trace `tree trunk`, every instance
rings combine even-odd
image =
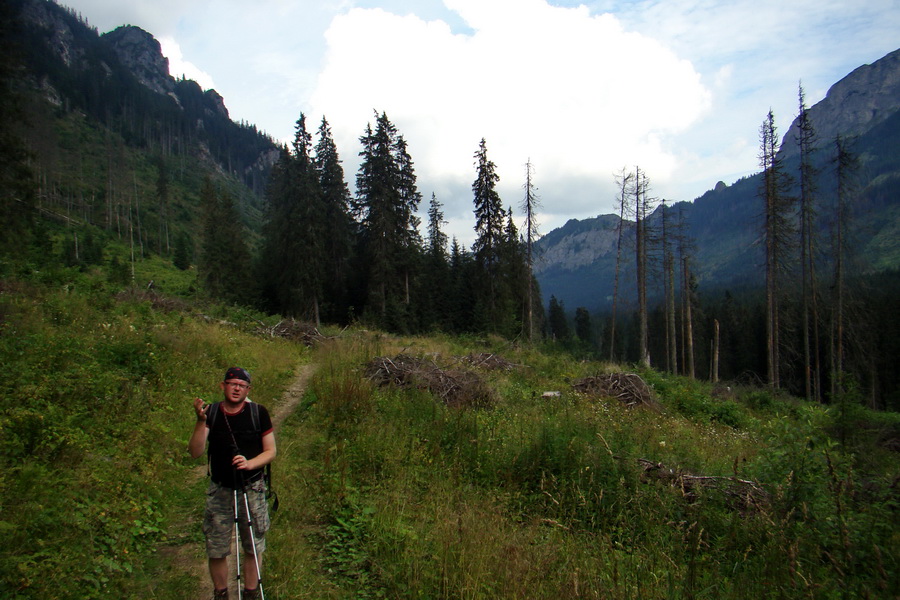
[[[712,355],[711,381],[716,384],[719,379],[718,373],[719,369],[719,352],[720,330],[719,320],[714,320],[714,335]]]
[[[690,271],[687,257],[685,257],[683,266],[684,278],[684,298],[685,313],[684,318],[685,326],[685,330],[687,374],[691,379],[695,379],[692,320],[692,315],[691,306],[692,302],[690,284]]]

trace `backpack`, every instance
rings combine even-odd
[[[278,510],[279,503],[277,494],[272,488],[271,479],[271,462],[263,468],[263,474],[266,490],[266,499],[274,498],[272,508],[273,512]],[[247,403],[250,409],[251,419],[254,432],[261,433],[261,429],[259,415],[259,405],[251,400],[247,399]],[[207,414],[207,426],[211,431],[219,411],[220,401],[210,405]],[[209,464],[209,454],[208,457],[208,466]]]

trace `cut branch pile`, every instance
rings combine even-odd
[[[482,368],[490,370],[494,370],[511,371],[519,366],[496,354],[490,353],[473,353],[466,356],[459,357],[459,361],[476,368]]]
[[[164,296],[157,293],[151,288],[146,289],[128,288],[117,293],[115,297],[117,301],[122,302],[126,301],[133,302],[149,302],[153,309],[162,311],[167,313],[174,312],[189,312],[189,306],[185,301],[178,298]]]
[[[622,373],[612,373],[588,377],[576,381],[572,386],[577,392],[594,397],[606,397],[615,399],[630,407],[640,405],[659,408],[650,388],[642,378],[636,374]]]
[[[326,339],[313,324],[292,320],[283,320],[272,326],[267,326],[260,322],[260,326],[259,331],[271,337],[279,337],[298,342],[310,347]]]
[[[441,368],[434,361],[401,354],[394,357],[377,357],[368,364],[365,371],[367,377],[380,385],[413,386],[428,391],[449,406],[461,407],[489,405],[493,400],[491,390],[476,373],[466,370]]]
[[[756,512],[762,509],[768,504],[769,493],[757,483],[749,480],[741,479],[735,476],[708,476],[694,475],[667,467],[661,463],[643,459],[637,459],[643,469],[641,477],[642,481],[656,480],[680,489],[683,495],[690,503],[697,499],[699,489],[716,489],[725,495],[731,507],[744,513]]]

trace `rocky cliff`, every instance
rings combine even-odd
[[[861,66],[832,86],[826,97],[808,110],[818,137],[821,170],[819,190],[821,240],[830,240],[828,209],[834,203],[834,184],[830,158],[836,134],[856,138],[852,149],[862,160],[854,200],[853,217],[858,239],[857,256],[864,257],[871,269],[895,269],[900,267],[900,246],[896,242],[900,224],[900,97],[900,49],[869,65]],[[758,175],[726,185],[722,182],[692,202],[680,202],[673,208],[685,223],[685,233],[694,244],[693,271],[703,289],[743,289],[762,285],[764,259],[762,252],[759,194],[760,184]],[[608,307],[615,282],[617,215],[604,215],[592,219],[572,220],[543,237],[536,246],[541,258],[534,267],[545,301],[553,295],[570,309],[581,306],[594,310]],[[633,295],[633,224],[626,223],[620,277],[619,297]],[[797,169],[798,153],[794,137],[797,130],[796,121],[786,134],[781,148],[787,169]],[[659,218],[659,209],[650,217],[651,227]]]
[[[158,94],[170,95],[177,100],[174,94],[175,83],[169,72],[169,66],[168,59],[162,55],[160,44],[151,34],[138,27],[129,25],[119,27],[114,30],[103,35],[102,39],[108,42],[115,51],[122,64],[131,71],[142,84]]]
[[[831,144],[838,134],[845,136],[856,136],[881,123],[900,109],[900,48],[870,65],[864,65],[856,69],[831,87],[823,100],[810,107],[808,113],[820,143]],[[796,140],[799,132],[798,116],[792,124],[783,139],[781,154],[785,158],[797,155],[799,151]]]

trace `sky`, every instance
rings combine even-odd
[[[771,108],[782,136],[798,112],[798,86],[803,85],[808,107],[823,99],[829,87],[861,65],[872,63],[900,46],[900,0],[433,0],[56,0],[75,10],[102,33],[129,23],[155,35],[175,77],[185,76],[221,93],[233,120],[251,123],[280,141],[289,142],[301,113],[313,134],[324,116],[331,127],[350,189],[354,192],[361,136],[383,111],[406,140],[415,167],[424,216],[433,193],[443,208],[446,234],[469,246],[475,237],[471,185],[475,178],[474,155],[483,137],[500,179],[497,189],[504,204],[521,218],[528,162],[539,203],[536,220],[543,235],[571,220],[615,212],[615,173],[638,166],[649,176],[652,196],[670,201],[692,201],[721,181],[728,184],[758,171],[758,129]]]

